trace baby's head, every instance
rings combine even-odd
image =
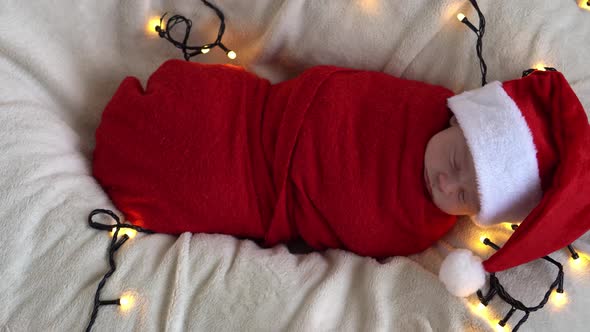
[[[450,213],[471,213],[476,210],[462,206],[461,195],[462,189],[467,194],[476,190],[480,207],[471,220],[484,227],[502,222],[522,222],[506,244],[483,263],[466,250],[455,251],[441,264],[440,277],[450,291],[459,296],[469,295],[482,287],[486,279],[485,272],[492,273],[505,270],[544,256],[568,245],[590,229],[590,210],[587,205],[590,194],[590,149],[590,126],[583,106],[561,73],[536,71],[524,78],[503,83],[493,82],[481,88],[463,93],[448,99],[447,104],[454,117],[450,127],[433,136],[427,146],[425,153],[425,167],[432,181],[433,199],[437,206]],[[463,163],[458,168],[453,163]]]
[[[441,210],[450,215],[466,215],[473,216],[478,214],[480,209],[480,202],[477,185],[476,174],[473,159],[464,135],[455,117],[452,117],[449,127],[433,136],[430,140],[425,151],[424,166],[424,176],[427,189],[435,205]]]
[[[535,73],[529,77],[504,83],[492,82],[481,88],[463,93],[448,99],[447,104],[453,114],[449,127],[434,135],[427,144],[424,159],[424,169],[425,182],[434,203],[441,210],[452,215],[470,215],[473,221],[482,226],[488,226],[504,222],[521,222],[543,198],[543,189],[552,185],[552,179],[560,161],[557,149],[561,126],[555,125],[556,116],[564,112],[561,105],[557,106],[553,85],[556,81],[567,83],[561,74]],[[576,106],[571,113],[585,115],[582,106]],[[582,126],[588,125],[582,121]]]

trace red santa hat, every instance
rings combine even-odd
[[[462,129],[474,161],[481,207],[479,214],[472,219],[481,226],[489,226],[504,222],[522,222],[504,246],[483,262],[469,251],[462,249],[456,250],[447,257],[441,266],[439,277],[450,292],[458,296],[468,296],[485,284],[485,272],[492,273],[508,269],[542,257],[567,246],[590,229],[590,126],[582,105],[562,74],[558,72],[535,71],[527,77],[503,83],[492,82],[479,89],[463,93],[449,99],[448,104]]]

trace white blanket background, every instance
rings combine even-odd
[[[197,44],[214,41],[219,23],[212,11],[197,0],[116,0],[40,1],[0,0],[0,331],[80,331],[86,326],[91,312],[94,292],[107,267],[106,252],[110,237],[89,227],[85,221],[92,208],[113,208],[90,174],[94,132],[105,104],[124,77],[131,74],[144,80],[166,59],[182,56],[170,44],[145,31],[148,20],[166,11],[194,19],[191,41]],[[503,228],[480,230],[464,220],[437,246],[411,258],[395,257],[383,264],[340,251],[302,255],[291,255],[284,246],[263,251],[253,243],[219,235],[140,235],[126,243],[117,254],[118,268],[103,291],[102,299],[118,298],[122,293],[131,294],[135,303],[125,312],[114,306],[101,309],[93,331],[239,331],[326,331],[453,331],[492,330],[493,323],[510,309],[498,299],[481,314],[473,310],[474,297],[464,300],[449,296],[435,274],[449,247],[469,247],[485,257],[492,252],[476,242],[484,233],[501,244],[511,232]],[[480,80],[473,33],[454,18],[460,9],[477,24],[477,15],[465,0],[215,0],[228,17],[224,43],[238,53],[236,62],[275,82],[291,77],[307,67],[318,64],[330,64],[382,71],[406,78],[443,85],[458,92],[477,87]],[[589,111],[590,105],[590,12],[577,8],[575,0],[479,0],[488,22],[483,51],[489,66],[489,81],[518,78],[522,71],[538,63],[554,66],[564,73]],[[522,331],[587,331],[590,320],[590,264],[586,259],[578,269],[569,263],[564,249],[552,256],[565,263],[567,303],[563,308],[550,303],[541,312],[533,313]],[[538,261],[499,275],[510,291],[523,297],[527,304],[537,303],[556,274],[552,266]],[[228,62],[218,48],[196,59],[207,62]],[[590,236],[580,239],[578,247],[590,253]],[[512,327],[522,314],[517,314],[509,323]]]

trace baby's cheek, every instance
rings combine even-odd
[[[436,206],[442,211],[450,215],[455,215],[457,216],[466,214],[464,210],[459,206],[455,203],[446,199],[442,198],[438,195],[435,194],[434,197],[433,201],[435,205]]]

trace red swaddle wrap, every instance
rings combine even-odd
[[[447,126],[451,115],[445,101],[454,94],[449,90],[419,82],[399,79],[383,73],[324,66],[311,68],[296,78],[276,85],[234,66],[201,64],[172,60],[163,64],[150,78],[144,91],[136,78],[126,78],[107,106],[96,134],[93,173],[119,210],[132,222],[157,232],[177,234],[183,232],[220,233],[259,240],[268,246],[300,238],[315,249],[338,248],[373,257],[414,254],[429,247],[454,225],[456,217],[444,214],[429,199],[423,180],[424,152],[429,139]]]

